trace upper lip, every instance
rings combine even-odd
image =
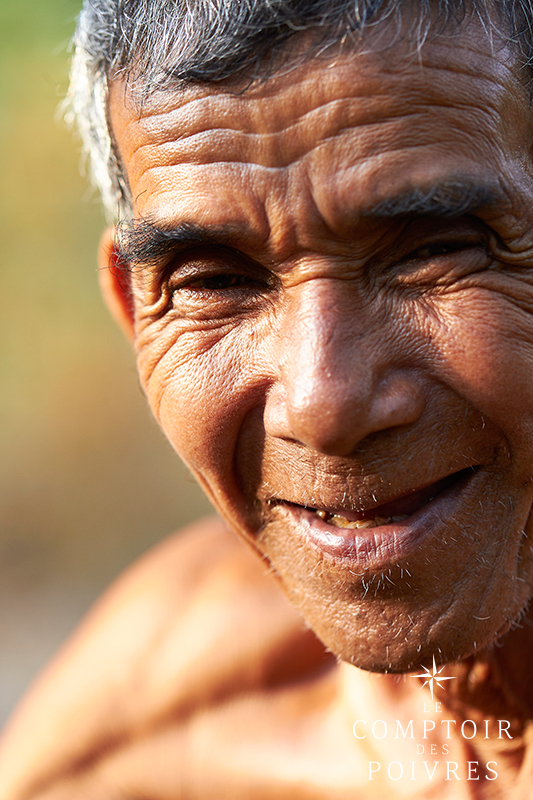
[[[395,515],[410,515],[428,502],[436,495],[477,469],[480,464],[474,464],[460,470],[450,473],[414,488],[401,489],[391,494],[378,489],[365,499],[359,497],[356,503],[348,503],[345,496],[340,503],[335,501],[328,503],[318,502],[314,499],[309,502],[302,502],[301,498],[297,500],[279,497],[273,497],[269,499],[271,504],[285,503],[299,506],[313,510],[323,511],[332,516],[342,516],[349,520],[360,520],[377,516],[389,517]]]

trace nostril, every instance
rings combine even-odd
[[[413,376],[398,374],[363,387],[356,377],[350,379],[307,382],[289,386],[279,383],[272,390],[267,400],[265,411],[265,427],[268,434],[287,440],[293,440],[326,455],[348,456],[366,436],[381,431],[411,424],[421,417],[425,406],[425,394]]]
[[[423,412],[426,404],[426,398],[421,383],[412,375],[398,373],[381,384],[380,390],[377,394],[374,402],[373,413],[377,424],[389,427],[398,427],[412,423],[419,419]]]

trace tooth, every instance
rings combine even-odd
[[[353,529],[364,529],[376,527],[389,524],[392,522],[400,522],[407,519],[408,515],[396,515],[391,517],[377,516],[372,519],[349,520],[341,515],[334,515],[330,517],[327,512],[317,510],[316,512],[320,518],[325,519],[330,523],[340,528]]]
[[[356,523],[356,527],[360,529],[367,528],[376,527],[376,521],[372,519],[367,519],[365,520],[357,520]]]
[[[345,518],[339,515],[335,515],[328,521],[333,524],[337,527],[343,528],[347,528],[351,527],[351,522]]]

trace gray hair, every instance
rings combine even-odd
[[[486,0],[84,0],[75,35],[70,89],[67,99],[67,120],[76,121],[89,162],[90,178],[100,191],[109,218],[131,217],[131,198],[110,134],[107,109],[109,82],[118,78],[127,79],[129,88],[138,91],[141,101],[155,91],[178,87],[188,83],[213,83],[235,78],[247,78],[250,82],[278,70],[288,52],[287,42],[298,33],[311,32],[313,36],[303,55],[308,57],[334,45],[359,43],[365,29],[388,20],[398,20],[406,7],[417,12],[414,39],[419,47],[431,28],[438,31],[451,23],[460,23],[467,14],[475,14],[490,24]],[[504,24],[510,40],[516,43],[528,82],[533,61],[533,0],[489,0],[491,12],[500,30]]]

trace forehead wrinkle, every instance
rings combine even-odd
[[[332,138],[336,135],[352,129],[354,121],[361,127],[365,126],[364,111],[354,98],[335,98],[309,110],[275,130],[257,130],[257,126],[246,124],[246,114],[238,114],[239,125],[223,126],[213,123],[210,118],[203,120],[195,119],[196,130],[183,133],[178,110],[168,125],[156,131],[140,129],[145,136],[124,154],[132,164],[141,156],[149,159],[152,154],[161,159],[161,153],[170,152],[170,159],[159,163],[172,164],[174,160],[189,158],[190,163],[195,163],[195,159],[210,162],[235,160],[232,153],[222,159],[220,150],[228,144],[231,149],[238,148],[245,142],[245,151],[254,148],[274,154],[268,161],[255,161],[265,166],[274,166],[273,157],[283,166],[299,158],[314,147],[318,142]],[[390,113],[391,118],[403,116],[404,110]]]
[[[290,96],[294,94],[298,102],[305,102],[305,95],[312,96],[316,102],[322,90],[342,82],[341,72],[346,68],[358,67],[354,74],[354,85],[358,78],[364,88],[373,85],[372,93],[376,93],[384,79],[399,81],[406,79],[413,83],[417,76],[430,70],[448,71],[452,69],[455,76],[463,75],[469,78],[491,77],[502,70],[525,90],[517,74],[517,59],[507,38],[493,30],[489,32],[476,22],[471,36],[470,29],[461,28],[452,38],[444,34],[431,39],[418,48],[413,49],[407,41],[395,41],[394,47],[373,49],[369,41],[364,49],[338,48],[333,55],[312,58],[281,74],[274,73],[265,81],[258,81],[239,91],[239,82],[231,81],[222,86],[197,84],[179,87],[179,108],[184,109],[191,104],[211,104],[219,101],[251,104],[270,100],[278,91],[281,84],[281,94]],[[170,94],[167,90],[156,92],[144,99],[141,108],[131,93],[126,90],[125,94],[131,107],[137,109],[137,120],[168,112]],[[467,57],[459,61],[455,58],[457,46],[467,55],[472,54],[474,63]],[[322,80],[318,84],[314,73],[319,71]],[[285,77],[298,76],[287,85]],[[307,92],[308,84],[312,84],[311,91]],[[198,116],[196,107],[192,116]]]
[[[448,125],[448,118],[453,115],[450,135],[455,127],[456,136],[449,138],[450,146],[461,147],[460,137],[464,121],[455,117],[453,107],[427,105],[422,108],[380,120],[360,123],[356,129],[347,125],[341,127],[332,123],[333,132],[318,132],[314,129],[303,127],[303,135],[292,137],[288,128],[285,134],[252,134],[218,129],[159,145],[148,144],[140,145],[130,157],[129,168],[134,171],[138,180],[154,169],[175,167],[182,164],[195,165],[237,164],[263,167],[274,170],[287,168],[306,158],[320,157],[323,149],[331,145],[339,149],[339,155],[344,154],[346,142],[350,149],[351,165],[378,152],[392,152],[395,148],[395,137],[404,135],[406,125],[411,125],[410,142],[402,144],[402,149],[430,146],[446,146],[446,142],[432,141],[439,132],[434,123],[436,113],[441,116],[441,125]],[[483,117],[492,122],[493,114],[490,109],[477,106],[462,110],[479,117],[479,128],[483,129]],[[496,149],[496,137],[487,131],[488,147],[492,143]]]
[[[239,115],[239,125],[206,127],[209,120],[195,122],[202,127],[194,132],[183,133],[174,112],[170,123],[162,130],[149,128],[138,131],[128,147],[128,136],[122,150],[131,170],[144,172],[144,165],[138,167],[136,163],[157,160],[161,166],[173,166],[181,160],[188,159],[189,163],[214,163],[228,161],[239,161],[271,167],[283,167],[297,161],[313,150],[333,140],[341,142],[344,135],[358,134],[359,141],[373,140],[376,147],[379,137],[373,136],[375,130],[380,131],[380,138],[386,138],[393,124],[403,125],[412,124],[412,137],[416,144],[430,131],[435,134],[435,114],[455,114],[453,121],[455,129],[463,127],[461,117],[457,117],[456,110],[480,116],[480,125],[484,116],[491,127],[490,136],[494,134],[493,125],[503,122],[501,111],[494,102],[495,92],[484,93],[491,100],[484,105],[474,102],[470,86],[465,93],[455,91],[452,100],[440,91],[432,98],[420,91],[411,92],[401,102],[396,96],[384,107],[383,96],[337,98],[309,111],[276,130],[267,133],[249,130],[245,115]]]
[[[416,103],[417,94],[426,103],[429,97],[442,104],[447,102],[445,95],[447,87],[434,80],[432,73],[453,73],[453,100],[458,105],[469,105],[472,78],[478,85],[486,80],[491,86],[485,88],[484,95],[489,98],[506,90],[498,67],[503,67],[508,75],[512,74],[510,66],[483,54],[488,68],[480,71],[478,59],[474,68],[464,61],[455,60],[452,64],[432,61],[433,53],[419,62],[410,62],[394,72],[388,64],[382,63],[377,75],[367,70],[358,56],[342,60],[337,70],[324,72],[324,65],[318,82],[314,63],[307,65],[309,73],[292,85],[276,88],[278,83],[275,76],[256,90],[252,89],[243,94],[234,95],[225,91],[194,87],[165,95],[158,94],[148,106],[136,112],[133,102],[125,102],[131,118],[123,130],[127,134],[127,125],[132,124],[149,135],[152,145],[168,138],[177,139],[219,128],[249,132],[275,133],[293,130],[298,124],[309,127],[319,113],[328,119],[336,106],[356,106],[356,114],[361,114],[363,104],[372,111],[372,105],[382,103],[384,94],[391,93],[391,104]],[[346,86],[343,81],[344,73],[350,70],[349,96],[330,98],[332,93],[338,94],[340,88],[346,95]],[[286,123],[287,107],[297,116],[296,122]],[[402,114],[391,109],[390,114]],[[236,117],[239,125],[233,125]],[[500,92],[495,91],[498,83]]]
[[[460,128],[445,141],[435,138],[435,127],[431,124],[432,120],[416,111],[408,116],[359,126],[355,142],[353,128],[344,128],[329,136],[316,141],[313,134],[308,141],[295,141],[292,148],[276,141],[272,147],[260,137],[247,134],[219,141],[219,147],[213,147],[212,136],[206,136],[200,148],[182,148],[180,143],[154,147],[150,145],[140,148],[130,160],[129,166],[139,184],[153,182],[159,170],[167,170],[165,180],[190,168],[203,169],[220,167],[235,173],[235,177],[242,177],[250,168],[254,175],[260,170],[271,175],[296,168],[307,161],[311,172],[315,174],[315,160],[319,165],[319,171],[323,170],[323,160],[326,156],[330,180],[337,171],[336,164],[341,161],[338,168],[346,175],[354,170],[358,170],[364,163],[370,168],[376,158],[382,160],[417,149],[421,152],[433,147],[436,153],[444,153],[448,150],[454,154],[460,153],[465,144]],[[486,147],[493,151],[495,160],[500,162],[500,150],[496,137],[490,137],[487,132]],[[398,139],[404,135],[408,118],[413,126],[413,131],[408,142]],[[447,109],[441,109],[444,116],[442,124],[446,124]],[[348,151],[349,163],[345,163]],[[479,128],[484,128],[480,119]]]
[[[343,84],[342,73],[349,69],[352,74],[352,86],[355,91],[360,86],[362,91],[353,97],[379,94],[384,82],[417,84],[426,83],[428,71],[453,72],[454,85],[459,76],[506,84],[510,81],[518,85],[521,95],[526,89],[518,79],[516,59],[506,39],[502,39],[499,48],[487,47],[488,40],[485,34],[481,48],[475,37],[472,41],[464,35],[450,39],[439,37],[415,52],[407,53],[403,47],[374,52],[370,50],[339,53],[335,58],[309,60],[292,72],[269,76],[267,81],[254,84],[240,92],[227,87],[196,84],[179,88],[174,93],[170,90],[155,92],[139,105],[127,88],[123,88],[125,103],[138,122],[166,115],[176,110],[193,121],[199,117],[204,106],[209,114],[212,106],[238,104],[242,113],[243,106],[250,108],[256,107],[261,116],[263,103],[279,97],[287,98],[291,107],[297,108],[310,103],[322,105],[321,97],[326,96]],[[472,64],[469,58],[458,60],[454,55],[457,47],[474,57]],[[276,116],[270,112],[266,123],[270,131],[276,131]],[[125,86],[119,79],[112,82],[111,86]],[[285,78],[293,74],[296,78],[287,85]],[[316,72],[321,76],[318,82]]]
[[[370,51],[340,56],[331,61],[320,59],[305,64],[295,72],[295,80],[287,83],[285,75],[275,76],[237,96],[224,89],[194,86],[172,93],[160,92],[138,109],[123,83],[111,82],[111,95],[122,101],[123,111],[131,116],[124,129],[123,155],[127,156],[130,125],[144,126],[152,144],[169,136],[176,140],[198,130],[198,125],[205,130],[220,127],[232,130],[231,117],[237,115],[240,128],[261,130],[267,134],[285,130],[292,133],[295,123],[285,124],[287,108],[294,109],[304,127],[311,127],[310,122],[322,109],[344,103],[355,104],[360,114],[363,103],[371,115],[373,103],[380,105],[387,90],[392,87],[393,102],[416,102],[417,93],[426,101],[433,94],[440,104],[446,103],[449,82],[434,81],[432,74],[453,72],[453,101],[456,105],[469,104],[473,80],[480,89],[480,81],[490,80],[492,92],[486,88],[483,93],[487,99],[510,89],[524,91],[512,68],[516,63],[508,47],[502,47],[496,52],[486,46],[488,37],[484,33],[481,48],[478,36],[460,35],[460,41],[441,38],[431,42],[431,48],[423,48],[417,55],[401,50],[374,53]],[[348,83],[349,98],[329,100],[332,93],[345,92]],[[467,54],[466,58],[459,59],[454,55],[457,48]],[[169,120],[170,132],[161,123],[163,118]],[[350,81],[346,81],[346,73],[350,72]],[[503,79],[512,75],[513,81]],[[467,56],[473,54],[473,61]]]
[[[160,166],[173,165],[181,159],[189,158],[189,163],[214,163],[235,160],[239,149],[237,160],[269,167],[287,166],[303,157],[309,152],[334,140],[342,144],[342,136],[353,133],[351,125],[355,122],[360,141],[375,139],[374,150],[379,137],[373,136],[375,130],[381,130],[381,138],[387,136],[385,126],[394,124],[395,119],[400,125],[417,120],[419,124],[413,126],[412,137],[421,137],[427,127],[420,123],[420,115],[426,115],[430,124],[436,111],[444,114],[446,109],[474,112],[483,116],[493,125],[495,116],[501,116],[500,110],[495,108],[494,98],[497,92],[481,92],[488,101],[485,107],[475,103],[471,85],[462,93],[455,84],[452,99],[445,86],[428,94],[428,83],[425,79],[420,87],[409,85],[401,98],[395,96],[386,104],[387,94],[379,82],[380,91],[372,96],[352,94],[348,97],[328,99],[318,108],[313,106],[295,121],[293,117],[276,131],[268,133],[248,132],[251,118],[244,113],[238,115],[240,131],[235,126],[206,128],[206,121],[193,121],[193,125],[202,125],[202,130],[193,134],[180,130],[180,108],[164,113],[162,117],[170,121],[161,131],[157,124],[147,124],[147,117],[142,129],[137,118],[126,120],[120,151],[125,161],[129,161],[128,171],[142,177],[146,160],[159,159]],[[216,106],[223,117],[234,117],[234,110],[218,103],[218,95]],[[244,97],[233,98],[241,111]],[[196,99],[184,104],[195,109]],[[256,149],[260,153],[250,155],[242,152]],[[156,141],[173,137],[159,146]],[[264,97],[249,102],[262,104]],[[286,111],[285,104],[281,103],[281,115]],[[207,106],[212,105],[211,98],[206,98]],[[264,122],[264,110],[260,110],[260,117]],[[317,103],[314,96],[306,102]],[[443,70],[439,65],[428,69]],[[220,153],[229,146],[230,153]],[[247,98],[244,106],[251,108]],[[460,119],[455,121],[456,127],[460,126]],[[431,103],[432,94],[437,102]],[[218,146],[213,145],[218,136]]]
[[[371,93],[367,85],[362,93],[353,93],[346,97],[337,97],[319,102],[314,96],[312,108],[299,113],[296,107],[291,120],[286,121],[286,108],[282,98],[275,99],[282,102],[266,106],[266,98],[255,99],[235,98],[235,109],[231,97],[224,96],[222,104],[213,113],[212,104],[208,103],[207,113],[203,115],[198,112],[183,116],[183,105],[143,119],[130,119],[123,128],[125,135],[131,126],[141,133],[141,142],[138,147],[163,145],[207,136],[216,138],[221,134],[263,137],[268,142],[278,136],[292,135],[302,129],[305,133],[312,131],[315,138],[327,138],[332,132],[350,127],[378,124],[384,119],[404,118],[430,108],[441,107],[467,108],[473,106],[471,85],[465,86],[462,92],[456,83],[453,98],[447,97],[445,92],[433,90],[424,79],[423,85],[416,87],[411,83],[407,89],[395,94],[385,90],[381,81]],[[491,81],[491,91],[485,91],[488,98],[496,96],[493,90],[495,82]],[[250,102],[258,107],[259,114],[250,114]],[[274,113],[278,104],[282,110],[280,120]],[[149,144],[143,146],[142,139],[149,140]],[[386,97],[390,97],[389,103],[385,105]],[[476,75],[477,82],[482,80]]]
[[[362,99],[358,96],[338,97],[318,102],[315,96],[312,107],[301,112],[293,106],[294,119],[287,123],[284,113],[278,117],[274,112],[274,106],[268,106],[268,113],[265,113],[265,104],[269,98],[249,98],[245,97],[233,98],[225,94],[220,105],[213,109],[213,103],[201,103],[206,106],[204,115],[195,108],[193,113],[183,115],[184,106],[178,105],[173,109],[160,114],[153,114],[154,126],[147,124],[149,118],[130,121],[142,130],[146,129],[153,143],[157,144],[168,139],[185,139],[189,136],[209,131],[225,130],[248,133],[258,133],[262,135],[275,134],[291,131],[300,125],[307,125],[316,115],[322,115],[329,119],[332,109],[341,107]],[[257,106],[258,114],[251,113],[252,106]],[[227,124],[213,124],[213,119]],[[238,124],[230,124],[237,119]],[[197,105],[193,100],[190,105]],[[158,126],[154,132],[155,122]]]
[[[156,208],[162,190],[168,207],[171,195],[178,204],[185,188],[192,196],[198,170],[214,168],[213,196],[218,188],[218,167],[231,171],[224,179],[235,193],[245,191],[234,181],[244,172],[252,187],[246,186],[246,200],[256,205],[267,200],[257,196],[255,181],[258,174],[279,175],[286,169],[288,179],[311,152],[306,168],[312,173],[303,197],[298,196],[299,187],[294,184],[298,201],[312,209],[316,187],[327,182],[335,184],[332,197],[315,206],[328,230],[335,230],[335,217],[326,212],[335,206],[349,205],[348,214],[353,217],[353,193],[360,194],[354,181],[363,177],[365,204],[379,200],[375,190],[387,188],[387,180],[397,184],[395,174],[381,175],[402,149],[406,154],[401,171],[411,158],[413,165],[408,174],[417,173],[417,156],[407,154],[417,148],[435,145],[438,158],[462,155],[461,122],[467,112],[480,114],[478,128],[491,135],[488,148],[502,143],[494,129],[495,114],[501,114],[502,70],[485,54],[482,66],[450,59],[443,65],[425,58],[422,66],[405,62],[398,73],[377,68],[375,59],[371,65],[373,73],[365,84],[366,70],[354,70],[354,60],[337,74],[316,69],[311,63],[280,90],[275,78],[260,86],[258,92],[236,96],[203,88],[205,96],[198,98],[198,88],[191,89],[183,102],[181,96],[165,95],[162,109],[157,103],[143,119],[142,137],[139,143],[139,116],[126,122],[129,138],[123,149],[133,154],[128,169],[138,177],[136,196],[144,194],[149,209]],[[448,108],[461,111],[446,139],[442,134]],[[401,139],[390,137],[384,149],[379,139],[386,139],[395,124],[399,125]],[[470,147],[461,167],[478,164]],[[435,113],[441,114],[435,138],[423,120],[435,125]],[[345,125],[355,118],[356,130]],[[238,166],[235,162],[233,148],[239,151]],[[212,204],[210,195],[199,206]],[[342,96],[330,98],[334,91],[342,91]],[[256,126],[267,133],[249,132]],[[153,144],[172,136],[174,141]],[[204,107],[206,119],[198,112]],[[455,75],[450,72],[452,66],[459,72]],[[431,77],[439,75],[435,86]],[[420,112],[414,105],[420,99]],[[417,141],[426,135],[428,141]]]

